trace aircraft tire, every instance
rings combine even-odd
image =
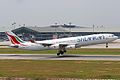
[[[61,53],[57,53],[57,56],[61,55],[59,54]]]
[[[65,49],[63,52],[67,52]]]

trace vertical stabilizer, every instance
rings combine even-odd
[[[5,32],[9,39],[12,44],[19,44],[24,43],[24,41],[18,37],[18,36],[13,33],[14,32],[8,31],[10,32]]]

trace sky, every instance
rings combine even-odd
[[[120,27],[120,0],[0,0],[0,29],[6,29],[4,30],[10,29],[13,27],[12,23],[16,22],[16,25],[13,26],[17,26],[25,24],[27,26],[39,26],[41,27],[48,26],[55,23],[62,24],[68,24],[70,21],[73,25],[74,24],[82,26],[91,26],[94,24],[97,26],[103,25],[109,27],[116,27],[116,28]]]

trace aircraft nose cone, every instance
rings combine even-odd
[[[118,36],[115,36],[115,39],[118,39]]]

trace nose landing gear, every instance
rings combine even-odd
[[[108,43],[106,43],[106,48],[108,48]]]

